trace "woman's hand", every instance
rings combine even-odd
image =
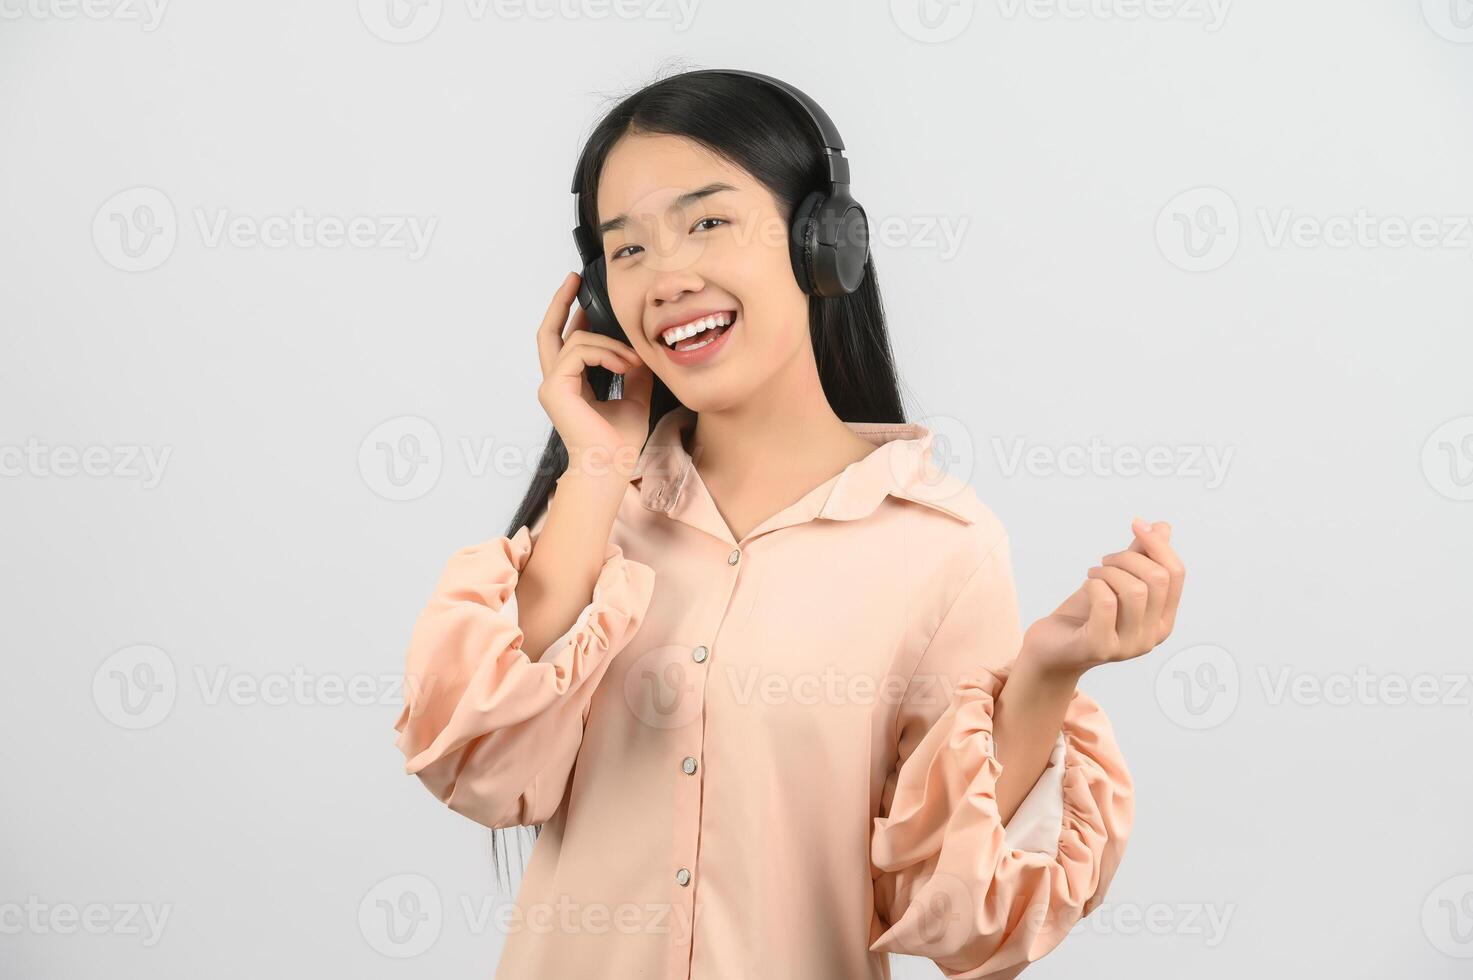
[[[1104,556],[1101,565],[1090,567],[1084,584],[1050,615],[1033,623],[1026,632],[1020,657],[1044,671],[1080,675],[1094,666],[1136,658],[1160,645],[1172,632],[1185,576],[1185,567],[1169,543],[1171,528],[1166,522],[1147,523],[1138,518],[1132,524],[1135,536],[1127,549]]]
[[[587,316],[581,305],[574,311],[570,328],[564,338],[563,328],[579,288],[580,275],[570,272],[555,294],[535,337],[544,378],[538,390],[538,399],[569,451],[569,470],[579,466],[602,467],[602,472],[612,472],[615,463],[630,469],[648,435],[653,374],[630,345],[587,329]],[[587,379],[586,368],[599,365],[624,376],[622,398],[599,402]],[[622,452],[632,446],[633,453]]]

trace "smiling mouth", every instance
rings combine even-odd
[[[676,351],[692,351],[708,345],[718,339],[735,325],[738,316],[735,311],[728,311],[706,317],[667,331],[661,335],[661,341],[668,349]]]

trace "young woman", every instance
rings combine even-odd
[[[1185,575],[1166,524],[1135,520],[1129,546],[1105,557],[1052,615],[1021,629],[1005,527],[968,485],[931,462],[933,432],[904,418],[872,260],[865,255],[858,287],[829,296],[790,231],[810,192],[832,190],[834,158],[797,93],[750,75],[700,71],[662,80],[621,101],[591,134],[578,178],[582,227],[597,230],[602,290],[619,336],[592,331],[581,305],[563,332],[581,277],[571,273],[556,291],[535,337],[543,377],[538,398],[554,427],[541,470],[506,533],[453,554],[411,637],[398,742],[411,772],[453,810],[494,829],[542,825],[510,918],[498,980],[595,977],[685,980],[889,978],[888,952],[930,957],[948,977],[1010,977],[1055,947],[1100,902],[1121,860],[1133,818],[1132,783],[1105,713],[1075,685],[1088,669],[1146,654],[1171,632]],[[614,375],[622,376],[622,397],[606,400]]]

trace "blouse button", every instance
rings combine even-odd
[[[740,549],[735,549],[728,555],[728,564],[735,565],[738,561],[741,554]]]
[[[698,663],[705,663],[709,652],[706,646],[702,645],[696,647],[693,651],[693,660]]]
[[[691,878],[691,874],[688,869],[680,868],[676,875],[676,881],[682,886],[687,886]]]
[[[693,757],[687,756],[682,763],[682,769],[687,774],[693,774],[697,768],[697,760]]]

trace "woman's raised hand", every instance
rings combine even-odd
[[[648,435],[653,373],[630,345],[588,329],[586,313],[580,305],[574,311],[566,336],[563,331],[579,288],[580,275],[570,272],[554,295],[535,338],[544,379],[538,389],[538,399],[568,449],[571,468],[582,465],[610,467],[616,461],[631,466]],[[622,399],[599,401],[587,379],[586,368],[598,365],[623,375]]]
[[[1090,568],[1084,584],[1050,615],[1033,623],[1026,632],[1020,657],[1030,657],[1041,668],[1080,674],[1097,665],[1137,658],[1162,643],[1173,629],[1185,575],[1185,567],[1170,544],[1171,526],[1165,522],[1148,523],[1138,518],[1132,524],[1134,539],[1126,549],[1103,556],[1101,564]]]

